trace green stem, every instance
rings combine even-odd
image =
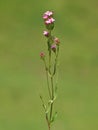
[[[52,93],[52,101],[54,97],[54,93],[53,82],[53,76],[51,76],[51,81]]]
[[[51,50],[49,50],[49,72],[51,75]]]
[[[53,77],[55,75],[57,68],[58,57],[59,51],[59,46],[57,46],[57,53],[55,55],[55,59],[54,68]]]
[[[48,125],[48,129],[50,130],[50,124],[47,113],[46,115],[46,120]]]
[[[49,44],[48,42],[49,46],[48,44],[49,57],[49,72],[51,76],[51,30],[49,30],[49,40],[48,38]]]
[[[51,75],[51,87],[52,95],[51,93],[52,97],[52,99],[51,97],[52,101],[50,109],[50,122],[52,118],[53,108],[54,100],[53,102],[54,98],[54,88],[53,77],[55,74],[57,70],[57,64],[59,51],[59,45],[57,48],[56,58],[55,56],[54,70],[53,75]]]
[[[45,59],[44,61],[46,73],[47,83],[49,95],[50,99],[51,97],[51,93],[49,83],[48,72],[48,70]]]
[[[52,102],[54,98],[54,92],[53,79],[53,75],[51,78],[51,85],[52,89],[51,87],[52,91]],[[51,103],[50,112],[50,121],[51,121],[53,109],[53,102]]]

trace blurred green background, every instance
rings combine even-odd
[[[46,49],[46,40],[43,36],[43,30],[45,29],[42,18],[43,13],[48,10],[53,10],[55,14],[55,19],[56,19],[54,32],[61,40],[59,75],[59,82],[58,97],[55,106],[58,112],[58,116],[52,130],[98,130],[98,1],[96,0],[54,0],[50,1],[42,0],[43,1],[35,0],[1,0],[0,3],[0,130],[46,130],[47,126],[46,122],[44,118],[44,113],[41,102],[39,96],[40,92],[43,96],[45,91],[47,94],[46,83],[46,79],[44,71],[44,67],[42,62],[39,57],[39,52]]]

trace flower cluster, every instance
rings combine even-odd
[[[53,17],[53,12],[51,11],[46,11],[43,16],[43,18],[45,22],[46,25],[54,23],[55,19]]]
[[[48,46],[48,50],[51,51],[51,50],[56,53],[57,45],[58,47],[60,42],[59,38],[55,37],[51,35],[51,31],[53,30],[54,26],[55,19],[53,17],[53,12],[51,11],[46,11],[43,15],[44,24],[45,24],[47,30],[45,30],[44,29],[43,34],[48,40],[47,39]],[[41,59],[43,57],[45,57],[41,55]]]
[[[51,11],[46,11],[43,15],[43,19],[47,29],[50,30],[52,30],[54,28],[54,24],[55,20],[53,17],[53,12]]]

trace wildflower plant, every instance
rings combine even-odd
[[[47,11],[43,14],[43,18],[46,29],[43,33],[43,34],[46,38],[47,39],[48,55],[46,56],[44,52],[41,52],[40,54],[40,58],[43,60],[45,68],[46,73],[47,85],[48,93],[49,93],[48,97],[49,99],[45,105],[45,103],[42,96],[40,96],[42,103],[45,113],[45,115],[48,127],[49,130],[51,129],[51,125],[54,121],[57,115],[57,114],[58,113],[53,111],[54,107],[54,101],[56,100],[57,86],[58,72],[57,67],[58,69],[58,60],[59,50],[60,42],[59,38],[58,38],[52,34],[52,32],[54,28],[55,19],[53,17],[53,12],[51,11]],[[48,58],[48,59],[46,58],[47,56]]]

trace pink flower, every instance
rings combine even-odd
[[[44,31],[43,34],[44,36],[48,37],[49,36],[49,32],[48,31]]]
[[[53,14],[53,12],[51,11],[46,11],[43,15],[43,19],[46,20],[52,16]]]
[[[44,14],[48,16],[52,16],[53,14],[53,12],[51,11],[46,11]]]
[[[43,16],[44,21],[45,20],[49,18],[48,17],[45,13]]]
[[[52,18],[50,18],[46,20],[45,23],[46,24],[50,24],[54,22],[56,20]]]
[[[43,60],[45,56],[45,55],[43,51],[42,53],[41,51],[40,56]]]

